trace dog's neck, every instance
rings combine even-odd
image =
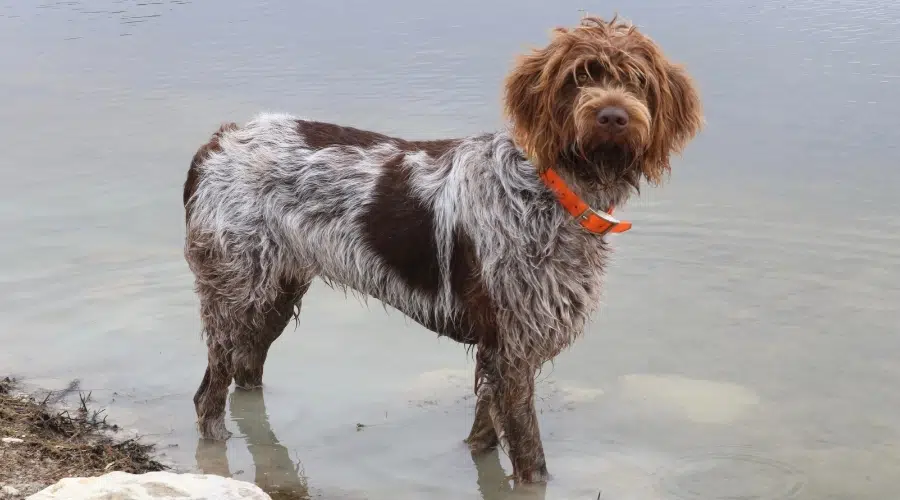
[[[578,194],[585,202],[597,209],[607,210],[611,207],[621,207],[633,193],[637,192],[640,180],[639,174],[631,171],[615,174],[611,174],[601,177],[590,175],[580,165],[574,167],[570,164],[562,162],[553,168],[561,176],[574,192]],[[594,167],[598,171],[605,170],[599,167]]]
[[[580,164],[567,160],[561,160],[556,165],[550,166],[562,179],[571,190],[592,208],[605,211],[623,205],[631,195],[639,192],[640,186],[640,170],[633,168],[609,168],[605,166]],[[541,168],[527,153],[518,148],[524,159],[530,163],[535,172],[539,172]]]
[[[631,195],[639,193],[641,177],[639,165],[630,158],[622,158],[598,156],[598,162],[589,163],[575,154],[560,155],[556,165],[549,165],[561,178],[574,194],[581,198],[585,203],[596,210],[608,211],[612,207],[618,208],[624,205]],[[512,146],[522,163],[523,171],[533,172],[534,178],[541,186],[545,181],[538,179],[541,166],[528,152],[517,143],[508,129],[493,137]]]
[[[600,209],[607,205],[621,205],[625,203],[631,194],[639,192],[641,176],[637,161],[630,155],[624,154],[618,151],[612,152],[600,151],[596,153],[589,159],[573,151],[561,154],[554,168],[590,203],[599,205]]]
[[[611,175],[601,180],[589,175],[579,175],[579,170],[572,167],[581,167],[580,172],[591,172],[582,165],[574,165],[561,161],[557,167],[542,168],[516,145],[516,149],[531,171],[536,173],[542,185],[551,192],[555,201],[580,225],[590,233],[604,235],[610,232],[618,233],[628,231],[631,227],[631,222],[618,220],[613,214],[614,210],[626,201],[632,191],[636,189],[641,176],[630,168],[612,169],[617,175]],[[594,165],[592,170],[607,173],[610,169]]]
[[[577,223],[590,233],[604,235],[610,232],[619,233],[627,231],[631,228],[631,223],[627,221],[621,221],[612,216],[616,206],[611,205],[607,208],[599,210],[585,202],[579,195],[574,192],[554,169],[548,168],[540,172],[540,176],[544,183],[553,193],[562,207],[575,219]]]

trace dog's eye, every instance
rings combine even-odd
[[[589,79],[589,75],[583,72],[579,72],[576,76],[576,80],[578,84],[582,84],[586,83]]]

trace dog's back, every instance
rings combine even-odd
[[[376,133],[303,120],[287,115],[265,114],[242,126],[225,124],[195,153],[184,187],[187,232],[186,257],[199,282],[206,282],[232,303],[262,307],[276,299],[283,282],[307,283],[316,277],[361,294],[376,297],[439,332],[438,322],[453,315],[456,308],[447,277],[451,256],[453,215],[447,215],[451,205],[434,206],[448,186],[452,157],[444,154],[459,141],[405,141]]]

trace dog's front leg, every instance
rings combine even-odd
[[[526,367],[524,363],[498,362],[499,370],[499,377],[494,396],[496,407],[496,417],[503,431],[502,438],[507,446],[510,459],[513,466],[513,475],[516,482],[521,483],[545,482],[549,479],[534,402],[534,395],[536,368]]]
[[[499,422],[494,419],[496,412],[495,389],[499,376],[496,366],[496,355],[494,350],[484,346],[478,346],[476,355],[475,384],[476,405],[474,421],[469,435],[465,440],[473,454],[480,454],[495,449],[499,443],[499,434],[497,430]]]

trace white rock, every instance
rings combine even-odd
[[[254,484],[213,475],[187,474],[180,474],[168,472],[154,472],[137,475],[121,472],[113,472],[102,476],[86,478],[66,478],[27,498],[27,500],[97,500],[114,498],[118,500],[160,500],[165,499],[194,500],[208,499],[225,500],[271,500],[271,497]]]
[[[17,444],[22,443],[25,441],[22,439],[10,437],[5,437],[1,439],[0,440],[5,444]]]
[[[0,498],[7,497],[15,497],[20,494],[19,490],[11,486],[3,486],[0,490],[0,494],[1,492]]]

